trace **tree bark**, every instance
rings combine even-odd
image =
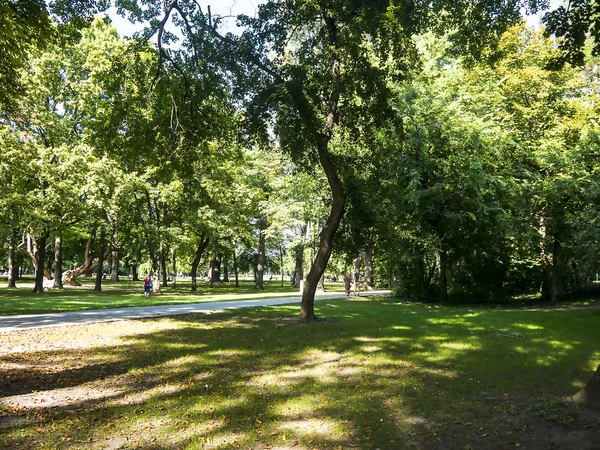
[[[166,252],[165,247],[161,245],[159,254],[162,279],[162,287],[167,287],[168,285],[168,273],[166,263]]]
[[[373,247],[369,244],[364,251],[363,257],[365,270],[364,275],[364,286],[366,290],[373,290]]]
[[[195,253],[194,259],[191,266],[191,273],[192,281],[191,292],[194,293],[197,291],[197,271],[202,255],[209,243],[210,238],[204,238],[204,235],[202,235],[199,240],[199,243]]]
[[[68,270],[64,271],[62,278],[63,285],[67,283],[72,286],[80,286],[80,284],[77,280],[77,276],[91,272],[97,264],[95,265],[93,262],[93,247],[95,236],[95,231],[90,234],[90,236],[86,244],[86,247],[83,264],[76,268],[72,270]]]
[[[175,289],[177,284],[176,282],[177,274],[176,254],[177,253],[175,248],[173,248],[172,257],[172,288]]]
[[[223,274],[224,272],[223,281],[224,283],[228,283],[230,282],[229,275],[229,269],[227,261],[227,259],[224,259],[223,266]]]
[[[284,265],[283,267],[284,261],[284,249],[280,244],[280,265],[281,283],[281,287],[285,286],[284,285]]]
[[[221,281],[220,277],[221,259],[222,255],[218,254],[214,259],[210,261],[210,286],[212,287],[214,283],[220,283]]]
[[[133,264],[132,267],[132,281],[140,281],[139,276],[138,266],[137,264]]]
[[[54,285],[53,287],[56,289],[63,289],[62,276],[63,276],[62,263],[62,236],[60,233],[55,236],[55,245],[54,260],[55,264]]]
[[[35,281],[35,285],[33,291],[35,293],[44,293],[44,271],[47,235],[48,234],[44,234],[37,241],[38,248],[37,249],[37,263]]]
[[[119,281],[119,258],[118,235],[116,231],[113,234],[113,239],[114,247],[112,248],[111,269],[111,282],[115,282]]]
[[[304,279],[304,272],[303,268],[304,262],[304,242],[294,247],[295,255],[295,267],[292,282],[293,287],[298,289],[300,286],[300,281]]]
[[[600,411],[600,364],[595,372],[584,388],[569,399],[575,403],[581,404],[597,411]]]
[[[100,241],[98,245],[98,260],[97,264],[95,286],[94,291],[100,292],[102,289],[103,271],[104,259],[105,231],[102,229],[101,234]]]
[[[559,269],[559,258],[560,242],[555,235],[554,237],[553,246],[552,264],[551,287],[551,303],[556,304],[558,300],[558,291]]]
[[[260,290],[264,290],[264,279],[265,257],[265,231],[267,227],[267,219],[263,216],[259,221],[259,234],[256,273],[255,289]]]
[[[238,268],[237,263],[237,257],[235,249],[234,249],[233,253],[234,265],[234,270],[235,282],[236,288],[239,288]]]
[[[447,292],[447,253],[445,249],[441,249],[439,254],[440,264],[439,292],[439,299],[441,303],[446,303],[448,295]]]
[[[16,268],[16,262],[14,246],[14,237],[11,237],[9,242],[8,251],[8,288],[16,288],[16,282],[18,270],[17,272]]]
[[[45,268],[45,261],[46,255],[45,246],[46,248],[47,235],[45,236],[44,241],[44,248],[41,257],[39,246],[40,242],[33,236],[27,235],[27,239],[17,246],[20,251],[26,254],[30,257],[32,264],[36,270],[37,273],[38,269],[38,266],[43,268],[42,272],[42,276],[46,277],[49,281],[51,278],[49,270]],[[40,257],[45,259],[40,262]]]

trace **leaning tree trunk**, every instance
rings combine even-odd
[[[54,289],[63,289],[62,276],[63,276],[62,263],[62,236],[60,233],[55,236],[55,247],[54,258],[55,266]]]
[[[366,290],[373,290],[373,247],[369,244],[364,251],[363,256],[364,264],[365,268],[364,277],[364,286]]]
[[[99,244],[98,249],[98,254],[99,256],[97,264],[95,286],[94,291],[100,292],[102,289],[103,272],[104,258],[105,260],[104,254],[105,234],[104,230],[102,230]]]
[[[17,277],[16,262],[14,244],[14,237],[11,237],[9,242],[8,251],[8,288],[16,288],[16,281]]]
[[[588,382],[585,387],[569,399],[573,402],[584,405],[592,409],[599,411],[600,409],[600,365],[599,365],[592,377]]]
[[[82,285],[76,280],[80,275],[88,273],[92,271],[97,264],[93,264],[93,246],[95,235],[94,231],[87,240],[83,264],[76,268],[71,270],[67,270],[63,272],[62,279],[63,285],[68,284],[72,286],[78,286]]]
[[[255,289],[260,290],[264,290],[264,279],[265,257],[265,232],[267,225],[266,221],[266,217],[262,216],[260,220],[259,225],[259,235],[257,260],[256,273]]]
[[[38,247],[37,251],[37,255],[38,263],[36,268],[35,285],[33,292],[36,293],[44,293],[44,268],[45,260],[47,234],[43,234],[37,242]]]
[[[336,173],[327,147],[328,140],[324,139],[319,146],[319,158],[322,165],[327,176],[332,193],[332,204],[330,213],[320,233],[320,240],[315,259],[305,283],[302,298],[300,317],[309,320],[315,320],[316,316],[314,312],[314,298],[318,283],[326,267],[333,249],[333,240],[343,215],[345,202],[345,194],[343,186]]]
[[[203,253],[208,245],[210,240],[207,236],[205,239],[203,234],[200,238],[198,246],[196,250],[194,258],[192,262],[191,269],[192,284],[191,289],[193,293],[197,291],[197,270]]]

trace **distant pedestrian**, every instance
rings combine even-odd
[[[350,295],[351,277],[349,273],[350,272],[346,272],[344,276],[344,286],[346,295],[348,296]]]
[[[360,296],[360,274],[359,270],[356,270],[354,273],[354,295]]]
[[[145,298],[148,298],[150,294],[150,290],[152,286],[152,282],[148,274],[146,274],[144,280],[143,279],[144,285],[144,292]]]

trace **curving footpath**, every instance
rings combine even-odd
[[[300,304],[301,296],[293,297],[272,298],[219,302],[211,302],[195,304],[167,305],[108,309],[25,315],[0,316],[0,333],[35,328],[39,328],[124,320],[138,319],[180,315],[194,313],[203,313],[233,309],[291,304]],[[342,293],[324,294],[315,296],[315,301],[348,298]],[[360,296],[387,295],[392,291],[386,290],[362,292]]]

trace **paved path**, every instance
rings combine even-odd
[[[166,305],[109,309],[26,315],[0,316],[0,332],[7,332],[35,328],[114,321],[157,317],[216,311],[230,309],[300,303],[301,297],[293,297],[271,298],[221,302],[209,302],[197,304]],[[315,301],[331,299],[346,298],[346,294],[340,293],[334,294],[315,295]],[[389,290],[363,292],[360,296],[381,295],[390,294]]]

